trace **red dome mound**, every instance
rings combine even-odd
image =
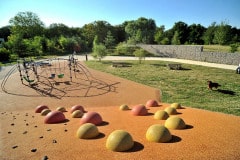
[[[148,114],[148,112],[145,106],[141,104],[139,105],[137,105],[132,108],[131,113],[136,116],[144,116]]]
[[[79,105],[74,105],[76,106],[72,106],[70,112],[71,113],[72,113],[77,110],[79,110],[83,112],[84,114],[85,111],[83,106]]]
[[[91,123],[97,125],[101,124],[103,122],[102,119],[102,118],[99,113],[95,112],[87,112],[89,113],[85,113],[83,116],[80,121],[81,124],[87,123]]]
[[[46,116],[44,120],[44,123],[51,124],[63,122],[66,120],[65,115],[60,111],[51,111],[53,112],[49,112]]]
[[[43,111],[41,110],[48,109],[50,108],[46,105],[40,105],[36,107],[35,112],[36,113],[41,113]]]
[[[158,106],[158,102],[155,100],[148,100],[146,104],[146,107],[157,107]]]

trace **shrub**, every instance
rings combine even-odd
[[[239,46],[236,42],[235,44],[231,44],[230,46],[231,48],[230,47],[230,52],[233,53],[237,51]]]
[[[0,61],[8,61],[10,58],[10,51],[5,48],[0,48]]]

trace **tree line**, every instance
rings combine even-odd
[[[59,55],[67,53],[71,53],[74,51],[78,53],[84,53],[94,51],[94,39],[96,44],[100,44],[105,47],[108,51],[125,54],[130,51],[126,49],[126,45],[132,45],[140,43],[147,44],[156,44],[169,45],[173,44],[177,45],[184,44],[192,44],[197,45],[208,44],[231,45],[235,45],[238,47],[240,40],[240,29],[232,26],[225,22],[218,23],[214,22],[209,26],[205,27],[200,24],[193,24],[189,25],[181,21],[175,23],[171,29],[166,30],[164,25],[156,26],[155,20],[141,17],[136,20],[126,21],[121,24],[113,26],[106,21],[96,21],[86,24],[82,27],[68,27],[67,25],[60,23],[52,23],[49,27],[45,27],[44,24],[36,14],[32,12],[20,12],[8,21],[10,25],[0,28],[0,38],[4,38],[5,42],[1,44],[0,53],[1,61],[10,59],[14,57],[39,56],[51,54],[57,54]]]

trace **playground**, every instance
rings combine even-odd
[[[240,156],[239,150],[240,130],[239,132],[240,117],[197,109],[192,108],[184,105],[180,108],[177,108],[177,112],[168,117],[178,116],[185,121],[186,127],[182,129],[168,129],[173,137],[167,142],[161,143],[151,142],[146,139],[146,133],[149,127],[155,124],[165,125],[166,120],[154,119],[154,114],[160,110],[165,110],[172,104],[167,104],[161,101],[161,90],[153,88],[127,80],[94,70],[86,68],[84,64],[72,55],[67,59],[57,58],[37,61],[25,60],[19,61],[5,76],[1,81],[0,101],[1,111],[1,124],[0,159],[238,159]],[[101,116],[102,120],[100,124],[96,125],[100,133],[97,137],[90,139],[80,139],[76,137],[77,131],[81,125],[82,118],[72,118],[71,109],[73,105],[80,105],[84,107],[85,113],[96,112]],[[110,134],[116,130],[125,130],[132,136],[134,144],[131,148],[125,151],[118,152],[110,150],[106,148],[106,142]],[[39,113],[35,113],[36,107],[43,104],[47,106],[52,112],[59,107],[63,107],[67,110],[63,113],[65,117],[64,121],[58,123],[50,124],[44,123],[45,117]],[[147,114],[139,116],[132,114],[135,108],[139,103],[145,105]],[[154,107],[147,106],[147,102],[151,99],[157,100],[158,105]],[[120,110],[119,108],[123,104],[128,105],[129,110]]]

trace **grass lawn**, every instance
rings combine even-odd
[[[231,47],[230,46],[216,45],[203,45],[203,51],[206,52],[217,52],[230,53],[230,52]],[[237,52],[240,53],[240,48],[239,46]]]
[[[240,116],[240,75],[235,73],[235,71],[215,68],[212,68],[194,65],[182,64],[183,70],[169,70],[165,65],[170,62],[156,61],[145,61],[141,64],[138,63],[138,61],[126,61],[133,65],[130,67],[123,67],[115,68],[110,65],[113,64],[109,61],[95,62],[97,61],[88,61],[84,63],[86,63],[88,67],[105,72],[140,83],[153,87],[160,89],[162,92],[162,102],[167,103],[171,103],[176,102],[180,103],[184,106],[198,108]],[[207,80],[220,83],[222,86],[217,90],[210,91],[207,87]]]

